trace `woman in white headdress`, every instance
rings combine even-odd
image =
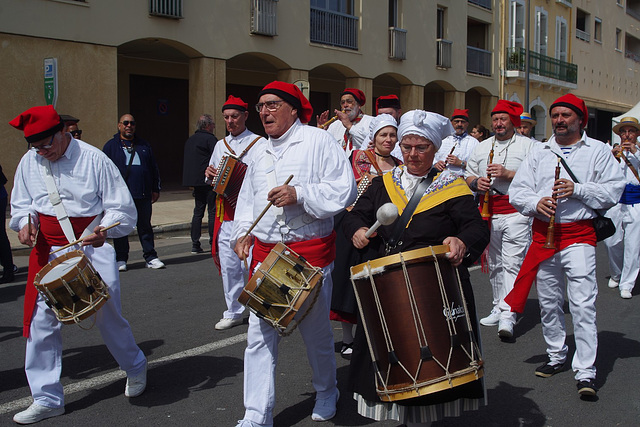
[[[478,337],[474,298],[466,265],[471,265],[480,255],[489,241],[489,231],[479,213],[472,194],[463,179],[446,171],[439,173],[432,167],[434,157],[444,138],[454,132],[449,119],[438,114],[419,110],[406,112],[401,118],[398,133],[404,163],[383,176],[375,179],[343,221],[343,230],[357,248],[373,247],[377,249],[378,257],[428,246],[450,245],[449,261],[457,268],[473,329]],[[424,425],[448,416],[457,416],[464,410],[476,409],[484,403],[485,395],[484,385],[481,379],[453,388],[419,397],[391,402],[381,402],[376,392],[374,368],[364,333],[358,328],[354,344],[350,373],[350,386],[358,403],[358,411],[361,415],[378,420],[394,419],[409,425]],[[434,179],[424,192],[407,227],[403,231],[401,237],[393,236],[395,223],[379,227],[369,240],[364,234],[376,220],[376,213],[379,207],[391,201],[403,212],[423,178]],[[425,282],[417,286],[433,286]],[[398,242],[390,247],[389,242]]]

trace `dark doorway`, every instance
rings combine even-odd
[[[174,189],[181,188],[183,163],[183,151],[184,143],[189,136],[188,85],[188,80],[136,75],[130,75],[130,112],[137,121],[136,133],[151,144],[160,172],[163,189]]]

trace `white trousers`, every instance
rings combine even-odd
[[[244,361],[244,398],[245,412],[244,419],[272,427],[275,402],[275,388],[276,368],[278,357],[278,345],[281,339],[276,330],[266,322],[260,319],[252,312],[249,318],[248,338]],[[317,393],[316,399],[325,399],[337,394],[336,365],[333,336],[329,315],[332,286],[331,272],[334,268],[332,264],[322,269],[324,277],[322,287],[318,298],[308,314],[298,327],[306,347],[307,356],[312,372],[312,383]],[[312,298],[308,298],[296,317],[303,315],[306,307]]]
[[[516,314],[506,310],[499,310],[499,304],[513,288],[515,280],[520,269],[525,255],[531,240],[531,219],[516,212],[511,214],[493,216],[491,223],[490,241],[488,252],[489,279],[492,286],[494,311],[501,311],[501,318],[515,321]]]
[[[570,312],[572,316],[576,349],[572,363],[576,381],[596,378],[595,362],[597,349],[596,300],[598,291],[596,279],[596,257],[595,247],[584,244],[574,244],[557,253],[540,264],[537,276],[537,290],[541,313],[543,335],[547,345],[547,353],[552,364],[564,363],[567,357],[568,348],[565,342],[566,334],[564,311],[565,279]]]
[[[56,318],[52,310],[47,305],[39,294],[26,345],[25,370],[34,402],[44,407],[55,408],[64,406],[64,398],[63,387],[60,381],[62,366],[62,351],[61,324]],[[110,297],[96,314],[96,324],[108,349],[122,369],[130,376],[137,375],[144,369],[146,358],[135,342],[129,323],[122,317],[120,298],[120,282],[115,260],[115,252],[112,246],[106,243],[101,248],[84,247],[83,250],[93,266],[97,270],[108,287]],[[62,251],[49,256],[50,261],[68,251]],[[75,333],[84,334],[89,332],[78,329]],[[90,317],[83,322],[93,322]]]
[[[227,309],[223,314],[223,318],[237,319],[241,317],[246,308],[237,301],[242,291],[245,283],[245,275],[246,271],[244,264],[230,246],[230,240],[234,222],[232,221],[224,221],[221,225],[218,236],[218,252],[220,260],[223,288]],[[251,262],[251,256],[246,261],[249,266]]]
[[[607,216],[611,218],[616,226],[616,233],[603,241],[608,249],[610,274],[613,279],[619,281],[619,289],[632,291],[634,287],[640,268],[640,204],[630,205],[619,203],[607,211]]]

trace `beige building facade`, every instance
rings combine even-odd
[[[339,107],[339,95],[345,87],[357,87],[366,93],[365,113],[373,114],[375,97],[394,93],[400,97],[404,111],[421,107],[450,116],[454,108],[470,108],[471,121],[486,123],[499,92],[496,26],[492,1],[427,0],[418,2],[403,0],[234,0],[179,0],[132,2],[123,0],[100,1],[44,0],[3,0],[0,16],[1,81],[6,82],[0,116],[5,123],[30,106],[45,104],[44,64],[48,57],[57,61],[57,111],[78,117],[84,140],[100,148],[114,135],[119,115],[132,112],[138,123],[137,132],[152,143],[166,185],[180,185],[183,143],[194,130],[197,119],[204,112],[212,114],[217,122],[216,136],[225,136],[220,110],[229,93],[240,96],[253,107],[262,86],[275,79],[297,83],[309,97],[316,113]],[[0,127],[3,170],[11,176],[27,146],[19,132],[7,125]],[[264,130],[252,108],[248,127],[259,134]]]

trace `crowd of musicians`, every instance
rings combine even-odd
[[[256,135],[244,125],[252,109],[247,101],[231,94],[221,109],[228,135],[216,143],[202,172],[202,215],[209,187],[216,192],[211,238],[212,254],[222,279],[227,309],[214,329],[223,330],[242,324],[246,305],[250,306],[247,344],[244,354],[244,415],[237,426],[272,426],[276,404],[275,383],[280,338],[297,328],[303,338],[316,394],[311,420],[325,421],[335,417],[339,396],[331,319],[342,323],[341,356],[351,360],[349,382],[339,388],[356,400],[359,414],[377,420],[396,420],[408,426],[428,424],[487,404],[479,328],[496,326],[499,340],[514,341],[517,314],[522,312],[535,282],[548,361],[533,372],[544,379],[564,370],[569,355],[563,307],[567,295],[576,345],[571,364],[581,399],[597,395],[596,242],[603,239],[609,253],[611,278],[607,287],[617,289],[624,300],[630,298],[640,267],[640,157],[637,140],[640,129],[637,118],[626,117],[612,129],[622,140],[615,148],[587,136],[588,111],[584,101],[571,94],[561,96],[548,108],[553,133],[546,143],[530,138],[535,121],[518,102],[499,100],[491,112],[491,137],[480,124],[470,128],[468,110],[459,107],[448,117],[422,110],[403,111],[396,95],[378,96],[372,117],[363,113],[366,95],[356,87],[343,90],[337,110],[316,115],[318,126],[308,126],[315,112],[298,86],[274,80],[261,90],[255,106],[267,137]],[[60,379],[62,361],[61,312],[65,310],[54,292],[73,292],[70,286],[47,287],[45,271],[69,270],[74,256],[86,259],[108,290],[109,299],[94,310],[95,321],[111,354],[127,375],[125,397],[134,398],[145,392],[148,364],[120,310],[119,270],[114,249],[105,239],[126,237],[135,226],[138,213],[122,172],[104,153],[66,132],[61,118],[51,106],[30,108],[9,123],[24,133],[29,149],[17,167],[11,199],[11,228],[17,232],[21,243],[32,247],[25,297],[24,334],[27,338],[25,368],[34,403],[13,418],[21,425],[64,414],[64,394]],[[477,262],[488,273],[493,296],[492,307],[476,307],[468,268]],[[283,313],[293,308],[292,320],[272,317],[286,301]],[[213,131],[212,116],[204,115],[198,129]],[[201,251],[199,240],[194,239],[194,252]],[[207,136],[202,147],[214,145]]]

